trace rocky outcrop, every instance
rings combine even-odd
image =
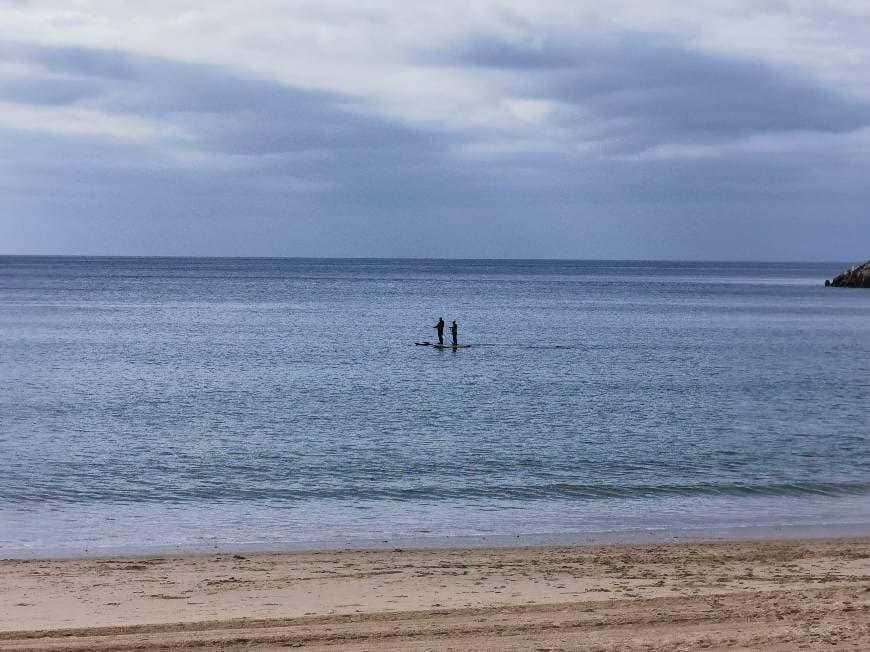
[[[844,273],[837,276],[829,281],[825,280],[825,286],[842,287],[870,288],[870,260],[862,265],[851,268]]]

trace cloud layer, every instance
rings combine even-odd
[[[866,178],[870,159],[870,99],[860,65],[869,55],[854,26],[869,17],[815,4],[812,13],[717,2],[668,22],[668,2],[656,14],[618,3],[606,18],[580,3],[480,3],[457,28],[450,3],[439,8],[376,2],[354,11],[337,4],[232,3],[155,3],[144,11],[82,0],[74,11],[50,2],[0,3],[0,253],[67,253],[146,254],[854,259],[867,256],[854,232],[870,226]],[[757,24],[769,27],[762,39]]]

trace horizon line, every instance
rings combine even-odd
[[[237,260],[325,260],[348,261],[388,261],[393,260],[424,261],[473,262],[483,261],[498,262],[589,262],[604,263],[608,262],[695,263],[711,264],[720,263],[737,264],[742,263],[753,264],[788,264],[792,263],[811,264],[851,264],[848,260],[757,259],[753,258],[739,259],[646,258],[591,258],[537,257],[524,258],[512,257],[454,257],[378,256],[316,256],[216,255],[190,254],[177,255],[149,254],[144,255],[112,254],[20,254],[0,253],[0,258],[63,258],[86,259],[214,259]]]

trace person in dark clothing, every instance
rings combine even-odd
[[[453,319],[450,330],[451,330],[452,341],[454,346],[458,346],[458,326],[457,322]]]
[[[434,327],[437,331],[439,345],[443,345],[443,338],[444,326],[445,324],[443,318],[439,318],[437,323]]]

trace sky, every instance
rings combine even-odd
[[[640,1],[528,0],[423,2],[306,0],[0,0],[0,254],[159,255],[863,261],[870,256],[870,4],[862,0]]]

